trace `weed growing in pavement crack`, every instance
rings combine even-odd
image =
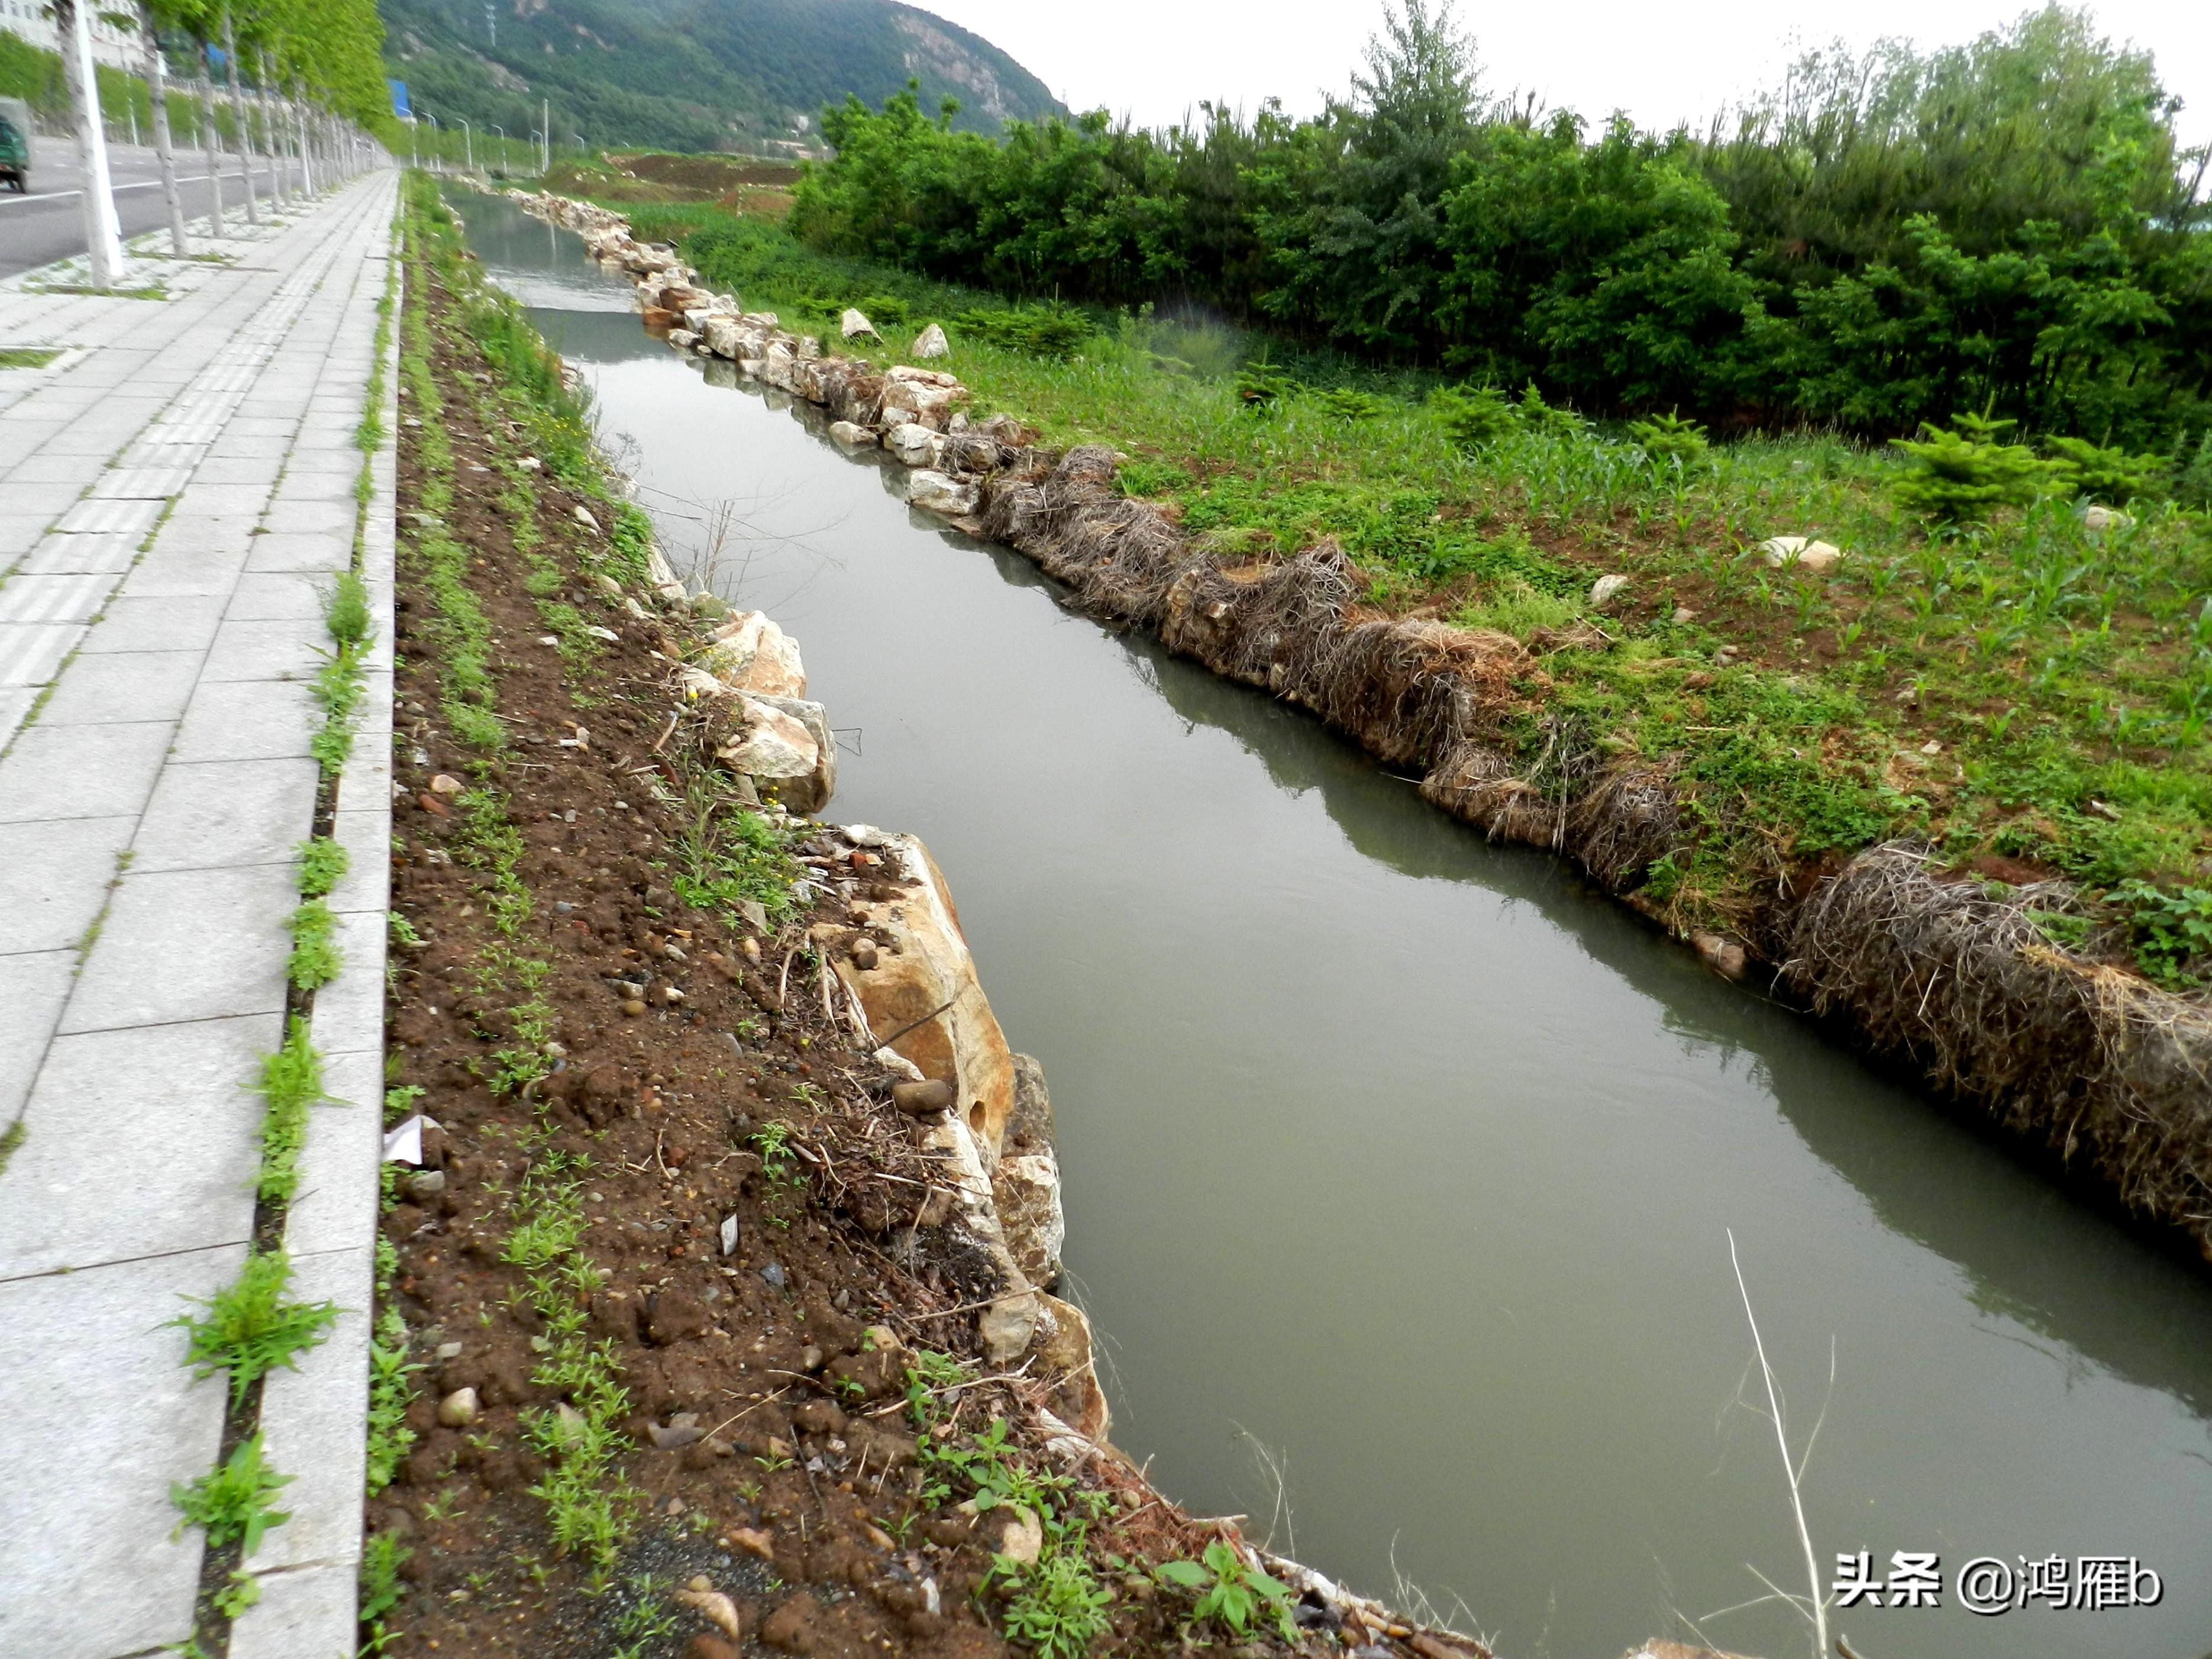
[[[309,1304],[287,1300],[291,1264],[285,1252],[252,1253],[237,1279],[207,1299],[192,1298],[204,1311],[179,1316],[168,1323],[185,1328],[189,1340],[186,1363],[194,1369],[196,1381],[221,1372],[228,1374],[233,1407],[241,1403],[253,1382],[280,1365],[295,1369],[297,1355],[324,1340],[339,1310],[329,1301]]]
[[[323,1085],[321,1057],[311,1044],[307,1020],[296,1015],[291,1017],[284,1044],[264,1058],[258,1088],[264,1101],[260,1166],[257,1176],[257,1193],[264,1203],[288,1203],[296,1192],[298,1157],[304,1143],[307,1108],[329,1098]]]
[[[187,1525],[202,1526],[211,1549],[240,1543],[241,1559],[251,1557],[267,1530],[290,1519],[289,1513],[274,1510],[268,1501],[293,1478],[277,1474],[264,1462],[261,1437],[258,1433],[240,1442],[225,1464],[189,1483],[173,1483],[171,1500],[183,1516],[172,1536],[180,1535]]]
[[[350,866],[347,849],[331,839],[319,835],[300,843],[295,849],[300,861],[295,887],[304,899],[325,898],[344,878]]]
[[[311,992],[335,981],[343,969],[343,957],[335,940],[337,918],[322,898],[309,898],[298,906],[286,924],[294,941],[287,968],[289,981],[301,992]]]

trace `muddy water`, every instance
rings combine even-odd
[[[1044,1060],[1062,1131],[1073,1284],[1103,1332],[1118,1441],[1197,1510],[1244,1513],[1311,1564],[1375,1592],[1405,1580],[1492,1635],[1503,1654],[1610,1659],[1633,1639],[1698,1620],[1715,1644],[1771,1656],[1806,1651],[1803,1626],[1775,1604],[1719,1612],[1806,1577],[1729,1250],[1731,1228],[1796,1443],[1825,1413],[1803,1489],[1825,1587],[1838,1552],[1941,1555],[1942,1606],[1844,1609],[1834,1621],[1865,1656],[2198,1656],[2212,1646],[2212,1286],[2052,1188],[1781,1008],[1717,981],[1540,855],[1487,846],[1304,717],[1066,611],[1031,565],[908,514],[897,468],[847,459],[793,413],[642,336],[620,285],[590,269],[574,240],[478,199],[464,204],[481,254],[586,374],[678,562],[713,559],[726,596],[771,609],[803,643],[813,689],[848,736],[836,814],[918,830],[949,874],[988,991],[1012,1042]],[[1970,1557],[2134,1556],[2165,1577],[2150,1610],[1964,1612],[1951,1579]]]

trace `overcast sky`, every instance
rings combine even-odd
[[[1773,83],[1795,49],[1842,38],[1858,48],[1885,34],[1907,37],[1924,47],[1961,42],[2018,16],[2026,0],[1855,0],[1849,5],[1795,0],[1696,0],[1672,5],[1645,0],[1548,0],[1548,3],[1486,4],[1462,2],[1458,14],[1474,35],[1490,88],[1534,90],[1546,105],[1577,108],[1595,124],[1617,107],[1646,125],[1698,123],[1753,88]],[[1324,92],[1340,92],[1382,15],[1381,0],[1116,0],[1104,7],[1048,0],[913,0],[917,4],[977,32],[1013,54],[1076,110],[1103,106],[1149,125],[1178,120],[1202,98],[1251,106],[1272,94],[1297,114],[1317,109]],[[2212,136],[2212,4],[2206,0],[2111,0],[2093,9],[2104,33],[2153,50],[2166,85],[2188,100],[2181,125],[2192,143]]]

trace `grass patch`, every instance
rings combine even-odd
[[[62,355],[62,348],[0,347],[0,368],[36,369],[46,367]]]

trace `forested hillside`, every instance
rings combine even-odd
[[[2164,450],[2212,422],[2212,256],[2202,154],[2183,155],[2151,60],[2101,40],[2086,15],[2051,8],[1964,46],[1923,54],[1898,45],[1802,59],[1783,91],[1757,98],[1704,132],[1653,133],[1492,99],[1465,37],[1413,0],[1377,44],[1352,97],[1302,121],[1268,107],[1249,123],[1212,108],[1194,131],[1116,129],[1102,114],[1016,126],[1001,143],[953,130],[906,97],[877,112],[851,100],[824,124],[837,157],[801,185],[791,228],[820,251],[888,260],[938,278],[1119,304],[1190,301],[1390,362],[1424,365],[1516,392],[1528,381],[1594,415],[1676,411],[1738,427],[1810,422],[1883,437],[1990,407],[2029,428]]]
[[[465,0],[453,7],[423,0],[384,0],[390,75],[409,82],[415,104],[450,125],[454,116],[520,135],[538,126],[541,100],[550,99],[556,138],[688,149],[755,149],[807,139],[821,107],[852,94],[877,103],[915,79],[933,107],[944,97],[959,100],[956,130],[995,133],[1006,119],[1035,119],[1060,112],[1045,85],[1005,53],[974,33],[893,0]]]

